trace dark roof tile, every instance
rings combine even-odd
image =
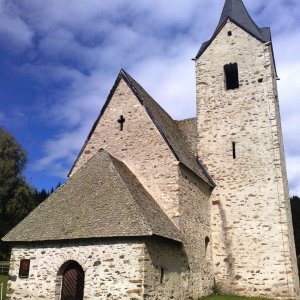
[[[58,189],[3,238],[4,241],[15,242],[23,241],[23,242],[96,238],[119,237],[138,237],[155,235],[178,241],[182,240],[181,233],[164,213],[158,205],[133,174],[126,166],[103,150],[100,150],[63,185]]]

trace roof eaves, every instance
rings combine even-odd
[[[199,158],[197,156],[196,161],[198,165],[201,169],[205,175],[207,179],[208,179],[210,184],[212,188],[215,188],[216,186],[216,184],[209,174],[206,169],[203,165]]]

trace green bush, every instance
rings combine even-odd
[[[7,275],[0,275],[0,283],[4,282],[2,283],[4,283],[3,290],[3,298],[1,299],[5,300],[6,298],[6,292],[8,277]]]

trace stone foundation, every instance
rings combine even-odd
[[[27,247],[16,247],[12,249],[7,299],[13,300],[36,299],[54,299],[59,300],[62,283],[62,266],[71,261],[75,261],[82,267],[85,274],[84,299],[109,299],[113,300],[120,299],[158,299],[162,300],[173,299],[186,299],[189,295],[189,274],[188,261],[185,255],[181,244],[160,238],[150,238],[145,241],[129,241],[119,242],[108,241],[100,244],[95,242],[83,243],[64,243],[45,246],[38,245]],[[28,278],[19,278],[20,259],[30,259],[30,269]]]

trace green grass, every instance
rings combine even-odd
[[[256,298],[258,297],[254,298],[245,297],[233,296],[218,296],[214,295],[216,296],[211,296],[203,298],[200,299],[203,300],[268,300],[269,299],[264,298]],[[272,300],[270,298],[269,300]]]
[[[0,275],[0,283],[4,282],[2,283],[4,283],[3,296],[3,300],[7,299],[6,298],[6,287],[8,279],[8,276],[6,275]]]

